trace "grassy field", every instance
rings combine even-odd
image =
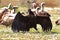
[[[51,14],[51,18],[53,26],[52,30],[51,31],[51,32],[46,33],[48,32],[43,32],[41,27],[38,23],[37,25],[38,31],[41,33],[37,33],[37,31],[35,29],[31,28],[29,32],[24,33],[18,32],[20,33],[13,33],[11,29],[11,27],[7,27],[3,25],[0,25],[0,40],[60,40],[60,24],[59,26],[55,24],[55,22],[59,17],[60,19],[60,11],[58,10],[53,10],[48,12]],[[19,7],[18,10],[23,11],[26,13],[27,9],[26,7]]]

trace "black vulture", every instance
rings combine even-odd
[[[22,13],[25,14],[22,12],[23,13],[19,12],[18,12],[14,20],[13,19],[12,28],[13,32],[14,32],[18,31],[16,32],[22,31],[29,31],[30,28],[35,28],[37,31],[35,20],[34,22],[35,18],[33,16],[33,18],[29,16],[23,16]]]
[[[32,17],[28,16],[24,16],[19,12],[18,12],[14,20],[13,19],[12,28],[13,32],[18,31],[16,32],[23,31],[29,31],[30,28],[33,28],[38,31],[36,24],[40,24],[43,30],[44,31],[48,31],[52,29],[52,25],[51,21],[49,17],[41,16],[34,16]]]

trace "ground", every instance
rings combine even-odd
[[[48,32],[43,32],[41,27],[38,23],[37,26],[39,33],[37,33],[37,31],[35,29],[31,28],[29,32],[24,33],[18,32],[20,33],[13,33],[11,29],[11,27],[7,27],[3,25],[0,25],[0,40],[60,40],[60,24],[59,26],[55,24],[55,22],[59,17],[60,19],[60,11],[58,10],[53,10],[48,12],[51,14],[51,18],[53,26],[52,30],[51,31],[51,32],[46,33]],[[20,7],[19,6],[18,10],[23,10],[25,13],[27,8],[23,7],[24,8]]]

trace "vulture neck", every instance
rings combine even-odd
[[[41,10],[43,13],[44,9],[44,5],[41,5]]]

